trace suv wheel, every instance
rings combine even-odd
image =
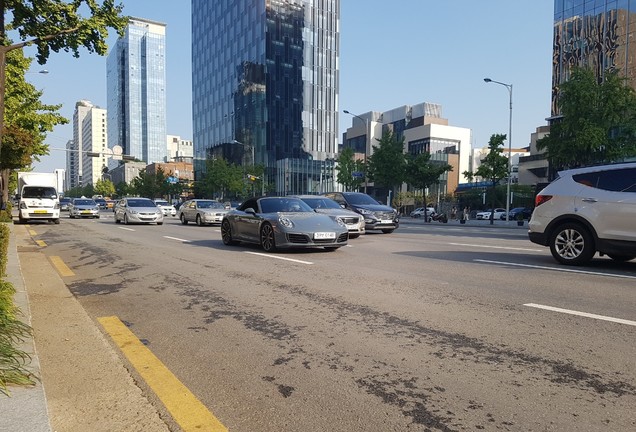
[[[562,264],[569,265],[583,265],[589,262],[593,257],[595,253],[595,248],[593,238],[589,231],[581,225],[577,223],[567,223],[557,227],[552,234],[550,241],[550,249],[553,257]]]

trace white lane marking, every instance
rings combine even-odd
[[[542,309],[556,312],[568,314],[590,318],[607,321],[634,326],[636,326],[636,321],[627,320],[623,319],[610,317],[594,314],[565,309],[532,303],[527,303],[529,304],[524,304],[524,306]]]
[[[191,242],[190,240],[184,239],[168,236],[163,236],[164,238],[178,241],[186,243]]]
[[[119,229],[131,231],[135,231],[134,229],[122,227],[118,227]]]
[[[606,276],[619,278],[632,279],[636,279],[636,276],[625,275],[608,273],[587,271],[583,270],[579,270],[544,266],[530,265],[517,263],[486,260],[476,259],[473,261],[486,263],[507,265],[514,266],[530,268],[543,269],[561,272],[566,272],[573,273],[594,275],[601,276]]]
[[[458,246],[476,247],[485,248],[503,249],[508,250],[530,251],[537,252],[541,252],[545,250],[543,249],[537,249],[523,248],[509,247],[501,246],[483,245],[471,244],[453,243],[449,243],[447,244]]]
[[[299,260],[273,255],[263,253],[251,252],[245,252],[245,253],[262,256],[265,257],[278,259],[283,260],[300,263],[303,264],[311,265],[314,263],[312,262]]]

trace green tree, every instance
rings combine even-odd
[[[426,189],[435,184],[439,184],[441,176],[445,173],[452,170],[452,166],[442,161],[431,160],[431,154],[426,151],[415,156],[407,155],[407,163],[405,169],[405,182],[413,188],[422,190],[425,211],[424,220],[429,220],[426,211],[427,206],[426,193]]]
[[[473,174],[474,177],[480,177],[490,182],[492,186],[491,205],[492,210],[490,217],[490,223],[493,224],[494,211],[496,200],[496,186],[500,181],[508,176],[508,158],[502,155],[502,151],[506,135],[504,134],[493,134],[490,139],[488,147],[490,152],[481,160],[481,164]]]
[[[139,175],[130,182],[129,192],[131,192],[138,196],[145,197],[152,199],[168,196],[170,191],[170,185],[168,182],[168,177],[162,168],[158,168],[154,174],[148,173],[145,169],[140,171]]]
[[[244,197],[248,195],[247,172],[248,166],[242,167],[230,164],[224,158],[214,158],[206,161],[206,172],[198,186],[201,194],[207,197],[216,197],[222,199],[229,194],[234,195],[240,195]]]
[[[337,159],[338,165],[337,182],[345,187],[346,191],[356,190],[361,186],[364,181],[364,177],[354,177],[354,172],[359,172],[366,173],[366,168],[363,161],[354,159],[354,152],[352,148],[346,147],[340,153]]]
[[[94,186],[94,190],[95,194],[101,195],[105,197],[110,197],[115,194],[115,186],[111,180],[98,180]]]
[[[101,5],[95,0],[75,0],[69,3],[58,0],[32,0],[28,1],[2,0],[0,4],[2,16],[0,20],[0,159],[4,153],[5,113],[5,88],[7,73],[5,65],[9,59],[8,53],[32,45],[37,47],[37,62],[45,65],[52,51],[57,53],[61,50],[72,52],[75,57],[79,57],[79,50],[82,46],[89,51],[105,55],[108,49],[106,42],[109,28],[115,29],[122,36],[129,17],[121,16],[123,5],[114,5],[114,0],[104,0]],[[8,175],[3,171],[0,204],[6,202],[8,195]],[[12,43],[7,34],[7,29],[11,29],[13,34],[20,38],[20,42]],[[35,132],[34,137],[46,131],[22,127],[29,132]],[[88,12],[88,17],[83,17],[80,12]],[[42,142],[34,144],[42,145]]]
[[[590,68],[578,68],[573,70],[570,79],[561,85],[558,102],[562,118],[551,125],[549,136],[537,140],[537,148],[545,151],[551,167],[557,170],[563,168],[583,166],[606,162],[619,161],[636,155],[636,93],[616,71],[607,71],[603,80],[599,82]]]
[[[129,195],[132,193],[132,189],[127,183],[122,181],[118,183],[115,187],[116,195],[119,197],[124,197]]]
[[[378,146],[373,146],[374,152],[368,159],[368,177],[378,185],[384,186],[393,191],[403,183],[405,176],[405,171],[407,163],[407,157],[404,153],[404,137],[398,140],[396,136],[392,131],[388,130],[383,135],[379,142]]]

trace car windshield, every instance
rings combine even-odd
[[[75,205],[90,205],[95,206],[96,204],[96,202],[94,200],[90,199],[77,199],[73,201],[74,206]]]
[[[315,209],[341,209],[342,207],[336,202],[331,199],[322,197],[302,198],[302,200],[312,208]]]
[[[197,204],[197,208],[206,209],[225,209],[225,207],[222,203],[215,201],[198,201]]]
[[[370,196],[362,193],[355,194],[346,194],[346,198],[349,203],[355,205],[378,205],[379,203],[374,199]]]
[[[149,199],[131,199],[127,201],[127,205],[130,207],[156,207],[155,203]]]
[[[313,209],[301,200],[296,198],[284,198],[266,198],[259,200],[260,205],[263,213],[288,212],[313,212]]]
[[[163,200],[155,200],[155,204],[157,205],[164,206],[168,206],[170,205],[167,201]]]

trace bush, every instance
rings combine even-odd
[[[27,385],[33,385],[35,377],[26,367],[30,360],[29,355],[15,346],[31,335],[31,328],[27,325],[18,320],[19,310],[12,300],[16,290],[11,283],[0,280],[0,393],[8,394],[8,384]],[[7,255],[10,233],[9,227],[5,224],[0,224],[0,276],[6,276]]]
[[[12,205],[9,201],[9,203],[6,203],[6,208],[0,211],[0,222],[11,222],[13,221],[12,212]]]

